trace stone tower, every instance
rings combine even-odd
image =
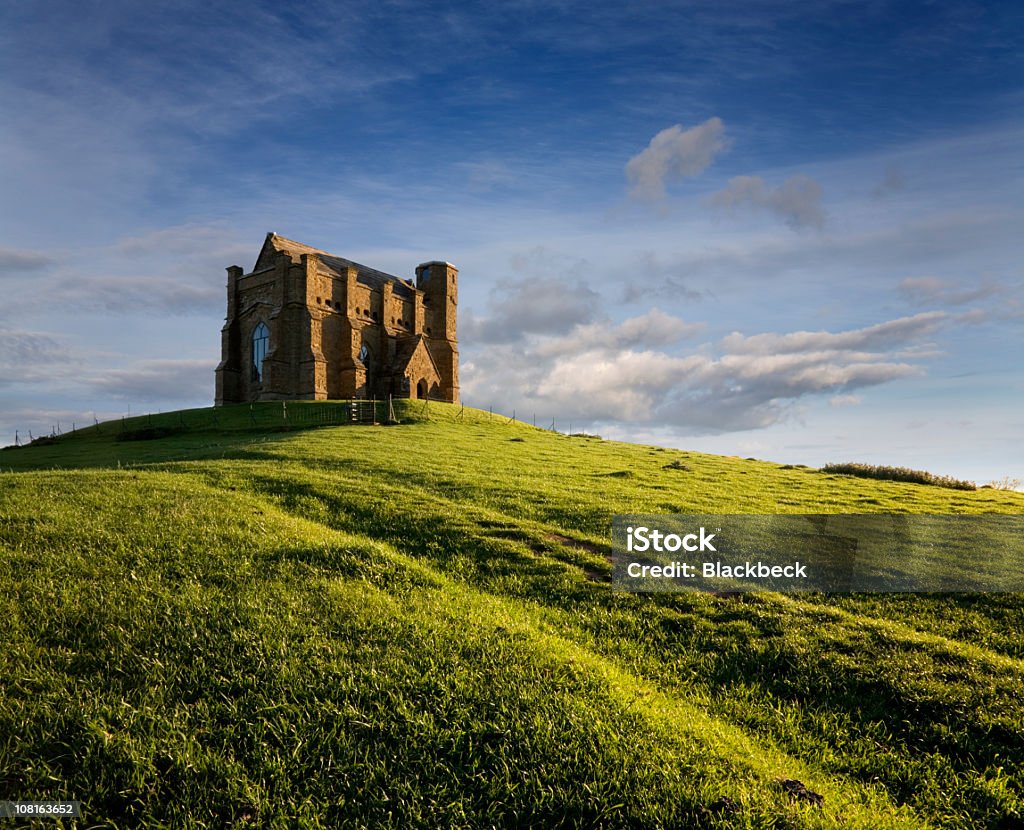
[[[227,316],[222,332],[222,359],[216,370],[216,405],[271,400],[383,398],[389,396],[459,401],[457,336],[456,332],[457,268],[446,262],[428,262],[416,268],[416,284],[269,232],[251,273],[235,265],[227,269]]]
[[[416,288],[422,293],[425,313],[425,332],[428,348],[442,377],[450,379],[450,400],[455,401],[459,400],[458,355],[456,325],[458,288],[457,283],[458,271],[451,263],[434,261],[419,265],[416,270]]]

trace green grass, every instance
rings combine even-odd
[[[830,475],[805,468],[559,435],[469,410],[433,404],[400,409],[401,426],[353,426],[273,432],[272,407],[224,410],[215,427],[203,411],[65,435],[55,443],[0,453],[0,798],[82,800],[85,827],[745,827],[749,828],[1020,827],[1024,816],[1024,598],[1018,595],[627,595],[610,589],[606,556],[611,515],[649,512],[1024,512],[1024,495],[996,490],[964,491]],[[154,440],[117,441],[118,432],[171,428],[176,418],[186,429]],[[825,798],[822,807],[793,798],[780,785],[794,778]]]

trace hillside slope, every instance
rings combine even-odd
[[[832,476],[801,468],[559,435],[450,406],[400,410],[401,426],[350,426],[266,434],[245,407],[200,431],[184,429],[153,440],[117,441],[117,434],[86,429],[57,443],[0,452],[0,798],[75,798],[84,802],[83,827],[591,826],[610,827],[1018,827],[1024,815],[1024,598],[1019,596],[625,595],[611,590],[605,553],[611,515],[629,512],[1023,512],[1024,497],[997,491],[968,492]],[[783,780],[798,780],[824,801],[787,792]]]

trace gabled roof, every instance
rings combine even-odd
[[[391,283],[396,294],[408,297],[414,296],[414,289],[410,282],[401,278],[369,267],[270,232],[268,233],[253,270],[257,271],[273,266],[277,253],[286,252],[296,260],[303,254],[317,254],[324,271],[333,276],[343,276],[349,267],[357,268],[357,282],[379,289],[386,282]]]
[[[423,350],[439,379],[440,375],[423,338],[420,334],[406,337],[399,338],[397,342],[393,365],[396,374],[404,374],[409,364],[419,349]]]

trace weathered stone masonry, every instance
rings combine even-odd
[[[458,271],[451,263],[434,261],[417,265],[415,284],[271,233],[266,238],[252,272],[245,274],[239,266],[228,267],[226,321],[222,331],[222,359],[216,370],[216,404],[295,399],[361,399],[393,397],[429,398],[457,403],[459,397],[456,324]]]

